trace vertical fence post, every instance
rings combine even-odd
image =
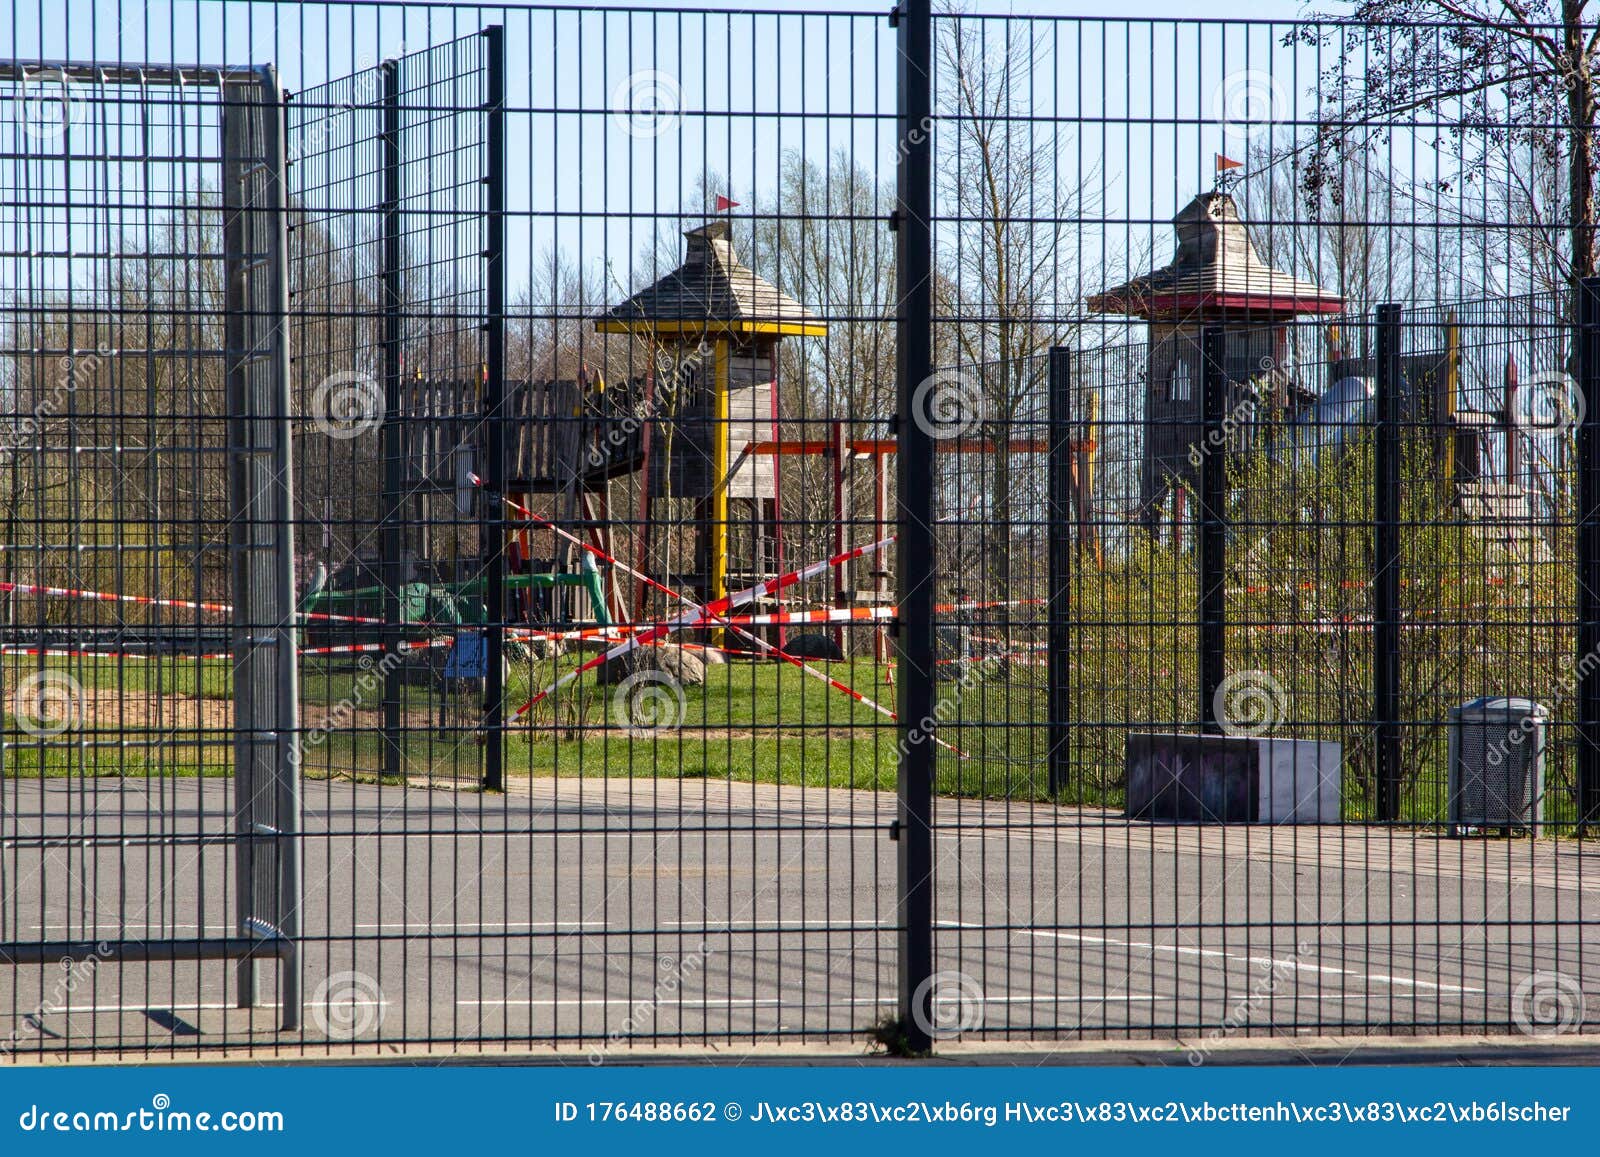
[[[1373,689],[1372,710],[1378,819],[1387,823],[1400,818],[1401,756],[1399,708],[1399,528],[1400,480],[1399,407],[1401,333],[1399,304],[1377,306],[1375,344],[1375,428],[1373,478],[1373,616],[1372,655]]]
[[[275,67],[259,68],[264,154],[270,167],[267,189],[269,251],[272,255],[270,306],[274,370],[270,389],[273,456],[271,470],[277,484],[273,564],[277,606],[281,614],[275,630],[277,677],[275,715],[280,737],[277,777],[276,815],[280,838],[277,927],[286,944],[280,967],[280,1028],[286,1032],[299,1028],[303,1010],[303,954],[300,942],[303,927],[302,780],[299,668],[295,607],[295,550],[294,403],[288,323],[291,306],[288,259],[288,151],[286,111]]]
[[[401,588],[404,582],[404,535],[401,521],[404,498],[404,433],[400,418],[403,409],[401,304],[403,290],[402,251],[399,64],[393,60],[384,62],[381,148],[383,197],[380,218],[382,262],[382,350],[384,409],[379,434],[383,471],[379,542],[382,597],[384,676],[382,710],[382,755],[384,775],[395,777],[404,773],[400,733],[403,660],[398,658],[403,637]]]
[[[503,26],[495,25],[483,29],[486,72],[486,204],[484,274],[486,280],[485,357],[482,408],[487,417],[484,472],[487,492],[480,495],[480,535],[484,574],[485,682],[485,789],[495,791],[503,790],[504,740],[504,632],[506,612],[504,551],[506,527],[504,496],[506,492],[504,387],[505,243],[505,58]]]
[[[1225,510],[1229,448],[1225,432],[1226,402],[1226,337],[1223,327],[1210,325],[1202,332],[1202,441],[1199,474],[1197,558],[1198,572],[1200,721],[1205,731],[1219,730],[1216,700],[1225,676],[1225,623],[1226,609],[1225,566],[1226,537]]]
[[[1072,435],[1071,349],[1060,346],[1051,348],[1049,366],[1049,434],[1047,534],[1048,540],[1048,785],[1052,798],[1067,788],[1070,778],[1070,641],[1067,619],[1070,610],[1069,583],[1071,556],[1071,504],[1075,447]]]
[[[931,1048],[933,953],[933,793],[936,751],[928,726],[933,717],[934,607],[934,447],[927,416],[916,413],[918,387],[933,373],[932,314],[932,14],[929,0],[904,0],[890,17],[897,29],[898,61],[897,199],[893,224],[897,232],[896,406],[897,462],[896,644],[899,749],[897,839],[899,1014],[909,1048],[920,1053]]]
[[[1600,820],[1600,662],[1600,570],[1600,278],[1590,277],[1579,280],[1577,308],[1578,328],[1577,340],[1578,400],[1584,409],[1576,433],[1578,506],[1576,535],[1577,663],[1578,832],[1588,836]]]
[[[229,354],[225,366],[230,524],[228,542],[234,612],[230,627],[230,650],[235,668],[233,713],[235,898],[238,928],[246,932],[256,919],[258,848],[265,846],[257,827],[260,760],[256,748],[262,737],[257,721],[262,711],[255,674],[262,658],[255,644],[258,596],[253,580],[259,520],[250,513],[258,500],[251,497],[259,476],[253,475],[256,409],[250,374],[238,354]],[[252,346],[250,279],[245,267],[252,249],[246,206],[251,189],[244,170],[252,150],[248,105],[231,97],[224,87],[220,130],[224,273],[224,346],[227,351],[245,351]],[[237,963],[237,1000],[239,1008],[255,1007],[259,998],[260,960],[251,954]],[[279,767],[280,776],[292,769]]]

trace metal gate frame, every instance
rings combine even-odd
[[[235,797],[239,931],[281,960],[280,1000],[284,1030],[298,1027],[302,1003],[301,964],[297,950],[303,892],[299,849],[300,815],[299,706],[295,616],[292,408],[289,360],[285,108],[274,68],[256,69],[254,83],[239,86],[243,99],[225,99],[222,136],[225,248],[231,256],[226,279],[231,526],[230,547],[234,593]],[[238,1002],[241,1008],[256,1004],[260,952],[246,952],[239,966]]]
[[[466,492],[472,507],[458,525],[476,527],[482,543],[484,674],[481,713],[474,723],[484,754],[472,760],[478,785],[497,792],[504,784],[505,695],[502,664],[506,620],[507,446],[504,379],[505,315],[505,50],[503,25],[490,26],[289,94],[286,104],[293,202],[320,227],[341,216],[374,220],[376,364],[368,386],[376,431],[377,541],[383,624],[376,632],[382,655],[382,774],[399,780],[407,775],[404,660],[407,646],[402,597],[412,536],[426,524],[408,511],[408,502],[441,495],[463,496],[459,476],[440,477],[416,466],[418,457],[469,453],[479,484]],[[427,159],[430,125],[442,116],[475,115],[483,165],[471,182],[476,200],[459,206],[460,189],[440,191],[420,183],[415,171]],[[441,299],[428,283],[430,256],[417,253],[418,235],[472,219],[481,220],[482,244],[472,249],[477,281],[472,309]],[[470,380],[425,401],[414,384],[465,368],[433,353],[425,339],[428,325],[461,326],[481,336]],[[372,201],[359,207],[319,205],[310,188],[336,170],[344,181],[370,183]],[[303,338],[299,388],[328,368],[324,382],[356,372],[319,358],[314,342]],[[300,230],[300,245],[292,252],[290,280],[302,304],[290,322],[321,316],[307,306],[300,261],[323,252],[304,248],[309,230]],[[476,99],[443,101],[429,89],[465,81]],[[359,127],[327,127],[354,94]],[[301,419],[322,419],[320,390],[300,399]]]
[[[275,67],[242,68],[81,63],[28,65],[14,62],[0,67],[0,75],[23,81],[42,73],[59,80],[146,86],[156,84],[216,87],[222,104],[221,149],[225,295],[225,374],[228,423],[229,537],[233,602],[232,642],[237,936],[215,938],[0,943],[0,962],[16,966],[103,960],[121,962],[238,960],[240,1007],[257,1003],[259,962],[270,957],[280,962],[282,1028],[298,1028],[302,1002],[298,936],[302,883],[299,863],[300,789],[295,617],[292,458],[289,385],[286,163],[283,103]]]

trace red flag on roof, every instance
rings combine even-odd
[[[1243,163],[1219,153],[1215,153],[1215,165],[1216,171],[1221,172],[1228,170],[1242,167]]]
[[[723,195],[717,195],[715,199],[715,211],[723,211],[738,207],[740,203],[734,201]]]

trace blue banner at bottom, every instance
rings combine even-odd
[[[134,1151],[220,1150],[266,1146],[321,1153],[337,1145],[388,1145],[407,1154],[489,1141],[515,1145],[518,1152],[638,1153],[643,1145],[697,1145],[761,1153],[876,1150],[885,1145],[913,1144],[919,1153],[973,1152],[972,1146],[1000,1143],[1066,1147],[1083,1143],[1236,1155],[1243,1146],[1290,1145],[1345,1154],[1355,1147],[1447,1144],[1451,1149],[1593,1141],[1597,1073],[1580,1068],[1314,1068],[962,1066],[938,1062],[900,1065],[869,1061],[822,1067],[749,1066],[448,1067],[220,1066],[18,1068],[0,1075],[0,1154],[94,1145]]]

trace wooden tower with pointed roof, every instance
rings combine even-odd
[[[762,555],[767,552],[774,566],[781,561],[778,473],[773,456],[745,456],[748,443],[777,439],[779,343],[786,337],[825,336],[828,327],[799,303],[738,261],[727,220],[717,220],[688,231],[684,264],[595,319],[598,332],[631,334],[657,351],[674,353],[676,406],[671,454],[646,465],[645,500],[666,495],[699,501],[697,563],[693,583],[704,602],[729,594],[729,500],[753,504],[756,545],[750,560],[752,571],[763,571]],[[650,518],[641,518],[641,533],[648,535]]]
[[[1288,326],[1295,317],[1342,313],[1342,296],[1268,266],[1258,256],[1231,195],[1216,190],[1197,196],[1174,217],[1178,251],[1169,264],[1088,299],[1090,311],[1146,318],[1149,332],[1144,389],[1144,448],[1141,466],[1141,518],[1153,530],[1168,493],[1181,504],[1181,483],[1198,481],[1189,451],[1202,440],[1201,339],[1204,327],[1220,324],[1227,329],[1225,375],[1229,384],[1230,411],[1249,390],[1281,416],[1293,402],[1286,365]],[[1174,521],[1181,521],[1181,505],[1175,506]]]

